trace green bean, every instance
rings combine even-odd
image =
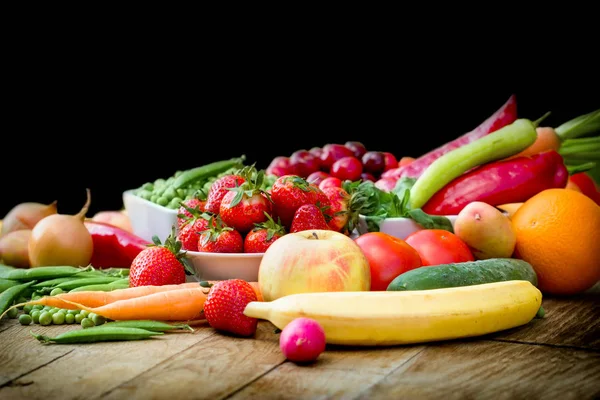
[[[172,185],[173,189],[178,189],[188,185],[196,181],[207,177],[216,175],[229,169],[237,166],[242,167],[246,158],[244,154],[243,156],[224,160],[217,161],[182,172],[175,180]]]
[[[16,280],[2,279],[0,279],[0,293],[4,292],[7,289],[13,286],[15,286],[22,283]]]
[[[84,278],[76,279],[69,281],[61,283],[55,286],[55,288],[59,288],[65,291],[69,291],[75,288],[88,285],[97,284],[104,284],[113,282],[122,279],[117,277],[111,277],[105,276],[107,277]]]
[[[113,327],[100,326],[85,329],[68,331],[57,336],[53,337],[31,333],[33,337],[44,343],[69,344],[88,343],[111,341],[141,340],[150,338],[153,336],[163,335],[163,332],[155,332],[137,328]]]
[[[50,279],[67,276],[71,276],[90,269],[88,267],[84,268],[68,266],[55,266],[53,267],[42,267],[23,269],[4,270],[0,269],[0,279],[8,279],[22,281],[39,281],[45,279]]]
[[[0,294],[0,320],[10,307],[17,307],[13,306],[14,300],[19,297],[24,290],[36,282],[37,281],[29,281],[31,282],[22,283],[18,285],[9,288],[4,291]]]
[[[161,321],[147,320],[121,320],[117,321],[111,321],[104,324],[103,326],[108,327],[122,327],[139,328],[148,330],[152,331],[165,332],[173,330],[178,330],[185,329],[189,330],[193,332],[194,331],[192,327],[186,324],[172,324],[165,322]]]

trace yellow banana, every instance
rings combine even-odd
[[[373,346],[417,343],[477,336],[524,325],[533,319],[541,305],[542,293],[528,281],[515,280],[459,287],[411,291],[326,292],[293,294],[268,302],[250,302],[243,311],[246,316],[267,320],[282,329],[295,318],[306,317],[317,320],[324,328],[328,344]]]

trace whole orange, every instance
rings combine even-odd
[[[525,201],[517,210],[511,218],[517,237],[514,257],[522,259],[530,263],[538,275],[538,288],[545,294],[569,295],[583,292],[596,284],[600,279],[600,207],[591,199],[580,192],[568,189],[557,188],[542,191]]]

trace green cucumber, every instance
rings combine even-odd
[[[420,267],[401,274],[391,281],[387,288],[387,291],[421,290],[465,286],[513,280],[527,280],[537,287],[537,276],[531,264],[523,260],[511,258],[493,258],[489,259]]]

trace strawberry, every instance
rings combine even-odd
[[[182,226],[181,226],[177,235],[178,240],[182,243],[182,249],[189,251],[198,251],[199,233],[207,229],[209,221],[211,218],[212,214],[205,212],[186,220]]]
[[[271,214],[271,202],[267,195],[262,189],[264,177],[264,171],[256,171],[256,168],[251,167],[242,171],[245,181],[241,185],[228,189],[228,193],[225,194],[220,204],[219,215],[225,224],[244,234],[250,231],[256,223],[260,223],[266,221],[266,215]]]
[[[267,221],[255,225],[255,228],[246,234],[244,242],[244,252],[249,253],[264,253],[272,243],[287,233],[281,224],[279,219],[276,223],[269,214],[266,214]]]
[[[291,225],[290,232],[297,232],[305,230],[316,229],[330,230],[324,215],[320,208],[314,204],[304,204],[297,209],[294,215]]]
[[[315,204],[317,196],[316,190],[317,186],[308,182],[304,179],[297,175],[285,175],[276,179],[271,188],[271,199],[273,203],[273,214],[280,218],[283,225],[288,230],[291,226],[292,220],[297,209],[304,204]]]
[[[206,193],[200,189],[195,196],[182,202],[177,215],[177,227],[181,228],[185,222],[197,215],[201,212],[205,212],[206,198]]]
[[[230,279],[219,281],[210,287],[204,306],[204,313],[207,321],[211,327],[217,330],[240,336],[250,336],[254,335],[257,329],[258,319],[250,317],[244,315],[244,310],[247,304],[253,301],[257,301],[256,293],[253,288],[248,282],[241,279]]]
[[[215,214],[219,214],[220,205],[223,198],[227,193],[229,188],[233,188],[242,184],[245,180],[243,176],[237,173],[225,175],[215,180],[211,185],[208,192],[205,210]]]
[[[341,187],[336,187],[332,186],[323,189],[324,194],[328,197],[329,203],[329,207],[324,210],[324,213],[329,217],[327,223],[331,230],[337,231],[346,234],[348,233],[348,222],[350,214],[348,210],[350,196],[348,192]]]
[[[153,244],[143,250],[134,258],[130,267],[129,279],[130,287],[145,286],[150,285],[159,286],[171,284],[180,284],[186,282],[186,268],[183,262],[183,257],[186,253],[181,251],[181,242],[175,239],[174,229],[170,236],[166,239],[163,245],[157,236],[153,236]]]
[[[228,226],[224,225],[220,217],[216,216],[211,218],[205,231],[200,232],[198,244],[198,251],[201,252],[228,253],[242,253],[244,240],[240,232]]]

